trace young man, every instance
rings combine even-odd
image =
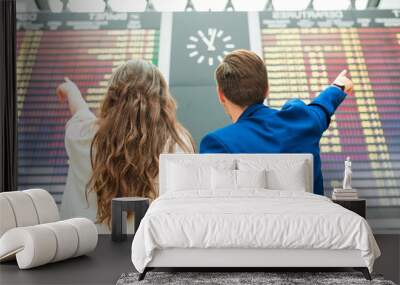
[[[319,143],[323,133],[329,126],[330,118],[349,92],[352,92],[353,84],[346,76],[346,70],[342,71],[332,84],[322,92],[307,105],[303,101],[296,99],[287,101],[280,110],[272,109],[263,104],[269,90],[267,71],[263,60],[254,53],[246,50],[236,50],[226,56],[216,70],[217,90],[219,100],[233,123],[225,127],[207,134],[202,140],[200,146],[200,153],[312,153],[314,157],[314,193],[324,195],[321,167]]]

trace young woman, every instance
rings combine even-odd
[[[159,69],[150,63],[140,60],[133,60],[121,65],[113,74],[111,78],[97,117],[90,111],[77,86],[67,78],[64,83],[58,87],[56,92],[61,102],[67,101],[72,117],[66,124],[65,145],[69,160],[69,167],[66,188],[63,196],[61,208],[61,215],[63,219],[79,216],[87,217],[97,222],[100,234],[110,232],[111,212],[111,200],[115,197],[139,196],[154,199],[158,196],[158,182],[159,154],[164,153],[183,152],[190,153],[195,151],[193,141],[188,131],[176,120],[176,104],[169,92],[167,84]],[[131,218],[128,228],[132,232],[133,223]]]

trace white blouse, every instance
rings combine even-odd
[[[86,217],[96,222],[97,206],[97,195],[93,192],[89,192],[86,200],[86,186],[92,174],[92,169],[90,159],[90,149],[92,140],[97,130],[96,122],[97,118],[89,109],[85,108],[76,112],[66,124],[65,143],[66,150],[69,160],[69,166],[65,190],[62,198],[62,202],[60,212],[62,219],[67,219],[77,217]],[[110,231],[106,224],[96,224],[99,234],[109,234]],[[134,219],[129,219],[127,223],[127,233],[134,233]],[[180,148],[176,146],[176,152],[183,152]]]

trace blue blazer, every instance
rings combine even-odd
[[[339,87],[330,86],[318,95],[311,103],[307,105],[302,101],[298,99],[288,100],[280,110],[273,109],[268,107],[263,104],[255,104],[247,107],[236,122],[225,127],[209,133],[203,138],[200,144],[200,153],[312,153],[314,158],[314,193],[324,195],[319,145],[320,139],[323,133],[329,126],[330,118],[334,113],[336,109],[347,96]]]

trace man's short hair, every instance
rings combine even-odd
[[[263,103],[269,88],[267,70],[263,61],[256,53],[246,50],[235,50],[225,56],[223,60],[217,68],[215,74],[218,86],[222,91],[227,99],[237,105],[244,107],[257,103]]]

